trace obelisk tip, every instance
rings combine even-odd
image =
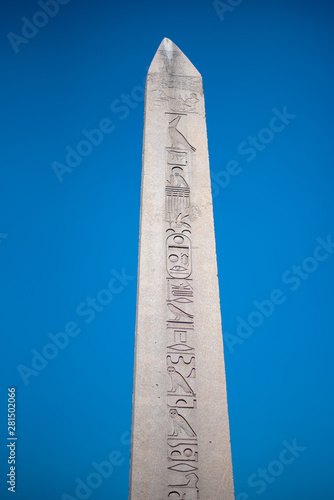
[[[201,77],[200,73],[185,55],[177,46],[173,41],[166,37],[162,41],[153,59],[149,69],[148,74],[153,73],[166,73],[171,76],[175,75]]]

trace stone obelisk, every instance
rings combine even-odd
[[[173,42],[166,38],[162,42],[149,68],[146,85],[140,227],[134,384],[130,482],[130,500],[233,500],[234,496],[219,295],[203,88],[201,75],[187,58]]]

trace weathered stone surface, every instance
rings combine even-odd
[[[233,500],[234,496],[219,297],[204,101],[201,75],[180,50],[169,40],[164,38],[149,68],[146,86],[139,255],[134,388],[130,486],[130,500]]]

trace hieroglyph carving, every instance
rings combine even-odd
[[[193,76],[177,75],[157,74],[159,73],[150,75],[153,86],[151,104],[151,109],[160,109],[164,111],[171,111],[185,113],[204,113],[203,104],[199,97],[202,90],[202,83],[201,78]]]
[[[196,431],[196,413],[197,409],[196,384],[195,318],[193,313],[194,295],[192,276],[194,272],[192,260],[192,214],[190,201],[192,156],[197,150],[186,133],[188,113],[194,113],[198,102],[199,82],[197,78],[179,79],[173,76],[172,80],[164,80],[165,86],[159,85],[153,92],[153,103],[165,113],[169,142],[165,149],[165,159],[166,182],[165,186],[166,204],[166,333],[167,337],[166,350],[167,373],[169,380],[166,409],[170,418],[170,431],[166,437],[169,478],[167,499],[199,500],[199,470],[198,441]]]

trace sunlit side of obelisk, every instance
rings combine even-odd
[[[130,500],[233,500],[234,496],[219,295],[203,88],[201,75],[174,43],[164,38],[149,68],[146,85],[141,202],[136,332],[130,483]]]

